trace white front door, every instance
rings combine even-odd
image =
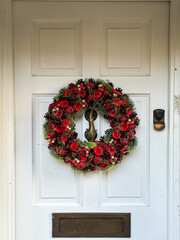
[[[47,240],[52,239],[52,213],[71,212],[96,212],[131,213],[131,240],[167,240],[167,147],[168,77],[168,40],[169,4],[165,2],[43,2],[14,2],[14,37],[16,117],[16,240]],[[53,96],[57,93],[59,89],[80,78],[88,77],[108,79],[114,83],[115,87],[121,87],[123,91],[129,94],[135,103],[140,120],[140,125],[137,131],[138,147],[120,164],[105,174],[94,172],[83,175],[75,173],[66,165],[51,157],[47,148],[47,143],[43,137],[42,126],[44,122],[44,115]],[[161,108],[165,110],[166,128],[160,132],[155,131],[153,127],[153,109]],[[110,127],[100,117],[96,123],[99,136],[103,135],[104,130]],[[79,136],[83,140],[87,120],[80,119],[77,125]]]

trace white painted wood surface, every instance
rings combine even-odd
[[[158,133],[153,130],[152,119],[152,111],[156,108],[163,108],[167,111],[168,57],[168,3],[162,3],[137,3],[103,4],[103,9],[101,3],[79,3],[73,4],[63,3],[59,4],[55,3],[20,3],[16,2],[14,6],[15,43],[16,123],[16,139],[17,143],[16,154],[17,197],[16,201],[17,213],[17,240],[28,239],[51,239],[51,212],[58,212],[132,212],[132,239],[167,239],[167,150],[167,128],[162,132]],[[137,109],[142,121],[138,131],[139,137],[139,145],[129,158],[108,173],[92,173],[88,175],[75,177],[74,173],[65,166],[60,167],[48,154],[46,149],[43,145],[40,115],[44,114],[46,96],[51,95],[70,82],[78,78],[77,73],[69,77],[64,68],[60,66],[58,60],[62,57],[55,54],[53,60],[57,63],[54,69],[48,57],[46,48],[40,46],[40,52],[34,47],[38,43],[45,43],[48,32],[50,36],[49,49],[49,55],[58,47],[54,43],[55,34],[58,38],[60,32],[66,34],[63,29],[69,24],[82,23],[82,34],[78,36],[81,43],[82,58],[75,59],[68,49],[67,44],[63,49],[71,63],[75,61],[76,65],[82,65],[82,77],[102,77],[103,74],[127,92],[134,95],[135,102],[137,97]],[[111,25],[109,29],[110,37],[107,48],[112,49],[114,43],[118,46],[116,35],[120,37],[123,33],[121,24],[126,23],[123,27],[126,31],[121,43],[124,47],[125,51],[120,46],[119,51],[122,56],[121,60],[116,53],[104,56],[110,64],[105,66],[110,72],[112,67],[112,74],[106,72],[102,67],[103,61],[100,54],[103,41],[107,41],[107,36],[103,35],[104,23],[107,24],[116,23],[115,27]],[[145,70],[142,76],[135,72],[131,75],[131,70],[136,64],[146,59],[151,64],[147,75]],[[144,23],[151,22],[145,37],[141,25],[134,32],[132,24],[139,19]],[[40,35],[40,41],[36,39],[37,33],[33,23],[44,22],[43,31],[46,31],[46,35]],[[32,74],[35,59],[30,56],[35,56],[42,61],[41,76],[36,72]],[[137,36],[135,44],[131,46],[131,53],[128,52],[128,34]],[[143,50],[143,46],[149,46],[151,55]],[[128,70],[121,76],[121,69],[127,66]],[[60,175],[62,170],[67,172],[63,180]],[[114,78],[113,69],[118,69],[118,75]],[[133,51],[135,58],[128,61],[128,55],[130,59]],[[77,45],[74,45],[74,52],[77,51]],[[35,119],[32,124],[32,111]],[[126,66],[122,61],[123,57],[126,61]],[[51,68],[52,72],[47,72],[47,68]],[[51,36],[52,29],[54,36],[53,40]],[[166,123],[168,126],[168,120],[166,115]],[[58,185],[60,180],[63,185]],[[61,192],[56,190],[61,187]],[[34,97],[34,105],[31,104]],[[57,30],[53,32],[56,25]]]

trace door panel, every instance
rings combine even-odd
[[[153,110],[157,108],[168,110],[168,25],[169,4],[164,2],[90,2],[58,2],[48,3],[14,2],[14,46],[15,68],[16,122],[16,184],[17,240],[47,240],[51,239],[52,226],[51,222],[52,212],[124,212],[131,213],[131,239],[136,240],[163,240],[167,239],[167,128],[161,132],[156,132],[153,128]],[[120,87],[131,96],[135,104],[140,120],[140,125],[137,130],[138,146],[123,162],[107,173],[91,173],[83,175],[72,171],[69,167],[53,158],[48,151],[46,142],[43,137],[42,125],[44,121],[43,117],[53,96],[57,93],[59,89],[80,78],[87,77],[107,79],[113,82],[116,87]],[[83,117],[77,120],[76,128],[80,138],[84,140],[84,133],[88,123]],[[99,138],[109,126],[103,118],[98,117],[95,123]],[[168,126],[166,114],[166,126]]]

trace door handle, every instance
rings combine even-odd
[[[153,119],[154,129],[158,131],[160,131],[164,129],[165,128],[165,124],[164,120],[165,110],[161,109],[157,109],[153,111]]]

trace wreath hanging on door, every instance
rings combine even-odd
[[[47,139],[49,143],[48,147],[52,155],[70,165],[73,169],[84,173],[96,170],[100,170],[104,171],[109,169],[120,163],[123,158],[133,150],[137,143],[136,133],[135,129],[139,124],[139,120],[134,109],[134,104],[127,94],[123,93],[121,88],[114,88],[113,84],[109,81],[97,80],[91,78],[86,80],[79,79],[75,84],[71,83],[65,88],[61,89],[50,105],[48,111],[45,115],[45,122],[43,126],[45,139]],[[78,135],[75,129],[74,119],[85,113],[86,118],[89,122],[89,129],[86,129],[85,136],[88,141],[82,141],[77,137]],[[100,137],[99,141],[95,141],[97,134],[93,122],[97,116],[97,112],[103,115],[103,116],[110,124],[110,128],[105,131],[105,135]]]

